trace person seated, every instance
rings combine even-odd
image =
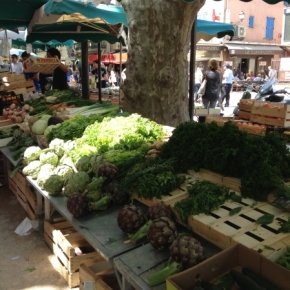
[[[257,74],[257,76],[252,80],[255,82],[263,82],[264,81],[261,75],[262,74]]]

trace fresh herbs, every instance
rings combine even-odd
[[[277,261],[277,263],[289,270],[290,270],[290,247],[287,247],[287,249],[284,255],[281,256]]]
[[[190,196],[187,199],[177,202],[174,207],[178,213],[182,221],[186,222],[188,217],[191,215],[194,215],[202,213],[209,213],[225,202],[225,200],[229,199],[231,195],[230,191],[224,187],[215,184],[207,181],[197,181],[188,188],[188,192]]]
[[[279,232],[288,233],[290,233],[290,216],[287,221],[285,221],[281,222],[281,225],[279,229]]]
[[[290,176],[290,153],[287,149],[284,139],[277,133],[270,133],[265,136],[256,136],[242,132],[235,126],[228,121],[222,128],[213,123],[209,124],[189,122],[182,124],[176,128],[168,142],[164,145],[160,156],[165,159],[170,158],[175,160],[174,168],[179,171],[184,172],[190,169],[198,170],[203,168],[228,176],[236,177],[241,179],[241,189],[242,195],[252,197],[258,200],[265,200],[267,195],[271,192],[284,195],[290,195],[288,188],[284,186],[284,179]]]

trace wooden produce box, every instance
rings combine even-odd
[[[200,263],[194,267],[172,276],[166,280],[166,290],[192,290],[199,279],[210,282],[228,273],[231,269],[240,270],[243,268],[247,268],[269,281],[282,290],[289,290],[290,280],[290,275],[288,270],[274,263],[256,252],[241,245],[235,245]]]
[[[207,239],[214,244],[222,248],[226,248],[235,244],[238,243],[242,244],[247,247],[255,250],[268,257],[285,246],[290,243],[290,233],[279,233],[280,222],[287,221],[290,216],[290,213],[281,210],[267,203],[259,202],[246,198],[242,198],[240,202],[227,201],[216,210],[207,215],[205,214],[194,215],[188,218],[188,223],[193,231]],[[266,214],[271,214],[275,217],[272,223],[265,225],[260,225],[256,222],[258,218]],[[234,210],[240,208],[240,211],[235,214],[232,214]]]
[[[233,122],[239,129],[240,130],[248,133],[251,134],[262,136],[265,136],[266,134],[267,127],[264,125],[259,124],[255,124],[251,122],[244,120],[233,120]]]
[[[201,170],[197,172],[193,170],[188,170],[188,174],[200,180],[206,180],[213,183],[226,187],[237,192],[240,192],[241,185],[241,181],[237,178],[224,176],[220,174],[204,169],[199,169]]]
[[[241,99],[239,103],[239,111],[238,115],[239,119],[250,120],[251,115],[251,111],[255,100],[249,99]]]
[[[9,189],[15,194],[17,199],[26,212],[28,216],[31,220],[34,220],[38,218],[37,208],[37,204],[36,199],[37,199],[36,194],[32,186],[29,184],[24,175],[19,172],[16,172],[15,175],[10,176],[12,172],[10,167],[10,169],[8,169],[8,176],[9,174],[8,183]]]
[[[188,197],[187,187],[189,183],[193,181],[195,177],[187,175],[186,178],[185,182],[177,189],[171,192],[167,195],[165,195],[160,198],[151,198],[153,199],[145,198],[141,197],[136,194],[133,194],[132,198],[147,206],[151,206],[162,203],[173,207],[175,203],[184,199]]]
[[[58,67],[60,64],[60,62],[58,58],[33,58],[31,57],[25,61],[24,62],[25,71],[28,72],[37,72],[46,74],[50,74],[53,73],[54,69]]]
[[[230,117],[214,116],[208,115],[210,116],[207,116],[205,121],[206,123],[210,123],[215,122],[217,125],[222,127],[226,123],[232,120],[232,118]]]
[[[202,107],[196,107],[194,110],[194,115],[199,116],[219,116],[221,111],[219,110],[221,109],[210,108],[206,109]]]
[[[70,288],[76,287],[80,285],[80,279],[79,272],[81,264],[89,266],[104,260],[87,242],[71,225],[68,221],[64,221],[53,223],[47,222],[49,221],[44,221],[44,238],[46,242],[51,249],[56,257],[58,262],[55,268],[63,277],[67,282]]]
[[[115,275],[112,266],[110,262],[105,261],[97,263],[91,266],[86,266],[88,265],[82,264],[80,267],[80,274],[79,272],[80,280],[80,290],[92,289],[93,290],[118,290],[120,289]]]
[[[268,102],[256,101],[252,108],[250,121],[262,124],[268,125],[276,127],[290,127],[290,105],[285,104],[281,103],[276,103]]]

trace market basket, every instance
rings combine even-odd
[[[53,73],[54,69],[58,67],[60,64],[60,62],[58,58],[30,58],[24,61],[25,72],[37,72],[45,74],[49,74]]]

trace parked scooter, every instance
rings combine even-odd
[[[264,83],[260,88],[256,95],[254,97],[255,100],[271,102],[278,102],[290,104],[290,88],[285,88],[277,90],[277,89],[273,88],[277,81],[276,79],[270,79]],[[251,92],[252,92],[250,85],[243,94],[241,99],[253,99]],[[232,113],[236,116],[239,114],[239,105],[237,105]]]

